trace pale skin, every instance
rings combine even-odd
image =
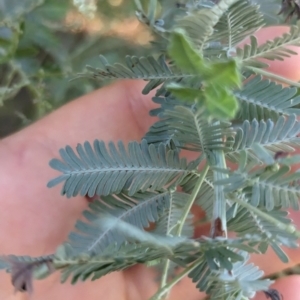
[[[46,183],[59,174],[48,166],[49,159],[58,156],[58,149],[68,144],[74,147],[80,142],[91,141],[97,138],[107,142],[121,140],[125,142],[140,139],[155,119],[148,116],[148,110],[155,106],[151,101],[151,95],[142,96],[141,92],[144,82],[128,81],[121,81],[73,101],[23,130],[0,141],[0,188],[1,192],[0,205],[0,254],[9,254],[39,256],[54,252],[57,246],[62,243],[73,228],[74,224],[88,204],[87,198],[81,197],[70,199],[60,196],[60,186],[47,190]],[[15,293],[8,275],[3,272],[0,273],[0,300],[20,300],[24,299],[39,300],[97,300],[101,299],[112,300],[146,300],[157,291],[156,273],[140,265],[125,271],[112,273],[94,282],[80,283],[74,286],[59,283],[59,272],[45,280],[34,282],[34,294],[29,296],[23,293]],[[277,281],[273,287],[279,290],[285,300],[300,300],[300,276],[291,276]],[[198,300],[204,298],[189,279],[185,279],[174,287],[169,297],[170,300]],[[271,70],[294,80],[300,81],[300,60],[298,55],[283,62],[272,63]],[[271,251],[267,255],[256,256],[252,259],[268,274],[276,272],[286,267],[276,257]],[[283,27],[266,29],[258,35],[261,39],[271,38],[288,30]],[[287,250],[290,260],[290,266],[300,263],[300,250]],[[296,225],[300,227],[300,213],[291,213]],[[197,236],[207,231],[207,227],[195,229]],[[265,299],[264,295],[260,294],[255,299]]]

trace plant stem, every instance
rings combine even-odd
[[[224,192],[224,187],[220,185],[215,185],[214,190],[215,197],[214,198],[212,218],[211,223],[211,227],[210,236],[214,238],[218,236],[222,236],[227,237],[227,231],[226,208],[226,200]],[[223,150],[213,150],[214,157],[214,161],[211,163],[216,167],[225,169],[227,167],[225,157]],[[214,170],[214,181],[218,181],[228,177],[228,175]]]
[[[181,236],[182,230],[187,218],[190,211],[198,193],[206,177],[207,173],[209,169],[209,165],[207,164],[206,164],[201,172],[199,177],[191,194],[183,210],[183,212],[178,222],[176,234],[176,236]],[[166,259],[164,263],[161,281],[160,285],[161,289],[165,289],[166,285],[167,287],[167,282],[168,272],[170,264],[170,260]],[[166,291],[163,295],[164,295],[170,291]]]
[[[204,258],[200,257],[192,264],[188,267],[182,272],[178,275],[172,280],[158,291],[156,291],[158,292],[149,299],[152,300],[158,300],[162,299],[162,297],[170,291],[172,287],[176,284],[181,280],[193,270],[204,260],[202,259]]]
[[[165,259],[163,267],[162,276],[160,286],[161,289],[165,287],[167,283],[168,273],[169,268],[170,264],[170,260],[169,259]]]
[[[255,73],[255,74],[259,74],[266,77],[288,85],[294,86],[299,88],[300,87],[300,83],[281,76],[265,70],[266,69],[255,68],[257,67],[246,66],[247,69]]]
[[[182,231],[184,224],[193,205],[197,195],[199,192],[203,182],[206,176],[209,169],[210,168],[208,164],[206,164],[203,169],[200,176],[197,181],[193,190],[184,208],[183,213],[180,219],[179,218],[179,223],[176,234],[177,236],[181,236]]]
[[[257,208],[253,206],[247,202],[242,200],[243,199],[235,198],[230,199],[235,202],[253,212],[257,215],[263,218],[278,228],[285,231],[290,234],[293,234],[295,237],[300,238],[300,231],[296,230],[296,228],[294,225],[290,224],[285,224],[263,212]]]

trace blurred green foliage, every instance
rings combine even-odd
[[[100,0],[96,2],[98,9],[94,18],[90,19],[80,13],[71,0],[1,0],[0,5],[0,137],[5,136],[19,129],[66,102],[97,88],[106,83],[84,78],[72,80],[76,75],[84,70],[85,65],[100,66],[98,55],[103,54],[111,61],[123,61],[126,54],[145,55],[150,51],[150,47],[145,47],[146,41],[134,39],[130,35],[131,31],[141,31],[141,27],[135,17],[134,3],[130,0]]]

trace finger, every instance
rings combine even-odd
[[[124,82],[116,83],[72,102],[25,129],[1,141],[0,148],[0,163],[1,167],[0,180],[1,197],[0,224],[1,228],[0,235],[1,244],[0,249],[0,254],[9,254],[37,256],[52,253],[58,245],[64,241],[71,230],[73,230],[75,221],[80,218],[82,211],[86,208],[87,204],[84,198],[78,197],[68,200],[58,195],[61,187],[48,190],[45,184],[58,174],[48,166],[49,160],[57,155],[59,149],[67,144],[74,146],[79,142],[87,140],[92,141],[97,138],[107,141],[121,139],[125,141],[139,139],[149,126],[151,122],[148,112],[153,105],[149,96],[141,96],[142,82]],[[99,295],[110,296],[106,299],[123,299],[126,294],[126,287],[121,287],[124,282],[123,273],[115,273],[108,276],[99,283],[89,283],[88,291],[86,285],[78,284],[75,288],[69,284],[59,285],[59,273],[41,282],[35,282],[35,292],[32,299],[65,299],[65,295],[74,295],[73,299],[99,299]],[[0,299],[20,299],[27,296],[23,294],[13,295],[13,287],[9,284],[10,280],[8,275],[1,271],[0,278]],[[111,289],[109,281],[119,285],[118,289]]]
[[[97,138],[107,141],[121,139],[125,141],[139,139],[149,126],[151,122],[148,112],[151,106],[150,96],[141,96],[142,82],[126,82],[116,83],[72,102],[25,129],[1,141],[0,148],[0,162],[1,166],[0,187],[2,192],[0,216],[0,225],[2,229],[0,233],[2,255],[7,253],[38,255],[51,251],[66,238],[69,231],[73,228],[75,220],[79,217],[86,206],[86,202],[81,196],[68,200],[60,196],[61,185],[50,190],[46,186],[47,182],[58,175],[56,171],[52,170],[48,165],[50,159],[58,156],[58,149],[68,144],[74,146],[79,142],[87,140],[92,141]],[[13,234],[14,239],[10,239]]]
[[[80,142],[88,140],[92,141],[97,138],[106,141],[121,139],[126,141],[134,139],[139,139],[155,119],[149,116],[149,110],[155,106],[151,99],[152,94],[145,96],[140,93],[144,84],[142,81],[120,81],[77,99],[60,108],[32,125],[17,133],[1,141],[1,143],[10,146],[10,150],[15,154],[19,154],[20,150],[15,148],[15,143],[30,142],[43,144],[48,152],[52,151],[56,154],[58,149],[67,144],[73,146]]]
[[[149,110],[155,106],[151,99],[153,92],[145,97],[141,92],[144,85],[144,81],[133,81],[125,80],[117,82],[78,99],[64,106],[28,129],[28,131],[38,132],[42,136],[46,136],[47,140],[51,140],[51,146],[55,147],[55,151],[67,143],[73,145],[86,140],[100,139],[106,141],[118,140],[121,139],[126,142],[130,140],[140,139],[155,119],[149,116]]]

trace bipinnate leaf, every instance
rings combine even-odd
[[[265,148],[275,156],[279,152],[283,152],[287,154],[293,152],[300,144],[300,140],[299,136],[300,130],[300,122],[297,121],[296,115],[292,114],[286,117],[280,116],[274,123],[271,119],[265,120],[267,121],[262,120],[259,122],[254,118],[250,123],[249,120],[245,120],[242,125],[237,126],[235,140],[230,151],[227,153],[227,157],[237,162],[240,151],[246,150],[251,159],[259,160],[260,158],[253,149],[253,144],[259,144]]]
[[[183,178],[191,172],[190,168],[187,164],[185,159],[179,159],[178,152],[168,149],[162,143],[157,149],[154,145],[150,145],[144,140],[139,144],[136,142],[129,142],[127,152],[123,143],[118,141],[118,149],[111,141],[108,146],[108,150],[103,141],[96,140],[92,148],[89,142],[85,142],[84,145],[79,144],[76,148],[77,155],[70,146],[60,150],[62,161],[56,159],[50,160],[50,166],[64,174],[48,182],[48,187],[53,187],[64,180],[64,185],[62,189],[62,194],[66,194],[69,197],[79,195],[87,195],[91,197],[95,195],[107,195],[115,193],[127,192],[131,196],[138,191],[145,191],[149,189],[151,191],[159,190],[170,185],[178,184]]]
[[[78,77],[89,77],[97,80],[118,79],[141,79],[149,81],[143,89],[142,94],[148,94],[153,89],[165,82],[168,82],[172,80],[180,80],[186,78],[195,77],[195,75],[181,72],[176,68],[168,63],[164,55],[162,55],[157,59],[151,56],[144,57],[126,56],[126,64],[125,65],[118,63],[110,64],[104,56],[100,55],[100,59],[103,66],[102,68],[96,68],[93,66],[87,66],[87,73],[78,74]]]
[[[133,225],[138,229],[143,229],[149,227],[150,222],[156,222],[159,218],[170,206],[170,193],[166,191],[161,193],[152,193],[148,192],[142,193],[138,193],[131,197],[125,194],[102,196],[100,201],[96,200],[89,205],[89,210],[85,210],[83,214],[86,220],[78,220],[75,226],[77,230],[70,233],[68,240],[74,251],[81,253],[101,253],[108,246],[113,243],[117,246],[121,245],[126,239],[126,235],[119,230],[115,230],[115,225],[106,223],[104,227],[102,223],[103,216],[110,215],[114,220]]]
[[[172,140],[174,145],[178,149],[186,149],[193,151],[201,152],[201,158],[208,157],[211,155],[211,151],[220,149],[227,150],[231,149],[232,145],[230,138],[234,132],[230,128],[231,122],[220,122],[217,124],[212,120],[207,120],[207,111],[194,104],[190,106],[177,105],[177,102],[176,105],[172,107],[171,106],[161,110],[159,114],[160,120],[156,123],[154,123],[145,137],[150,142],[162,142],[171,146],[173,145],[168,142]],[[197,163],[195,160],[195,164],[199,165],[200,161]]]
[[[240,109],[237,118],[243,121],[247,120],[252,121],[254,118],[258,121],[270,119],[275,122],[280,115],[290,115],[294,114],[299,115],[300,113],[299,105],[300,101],[300,97],[297,92],[297,88],[293,87],[284,87],[280,84],[264,79],[260,76],[255,76],[244,85],[243,88],[234,92],[240,104]]]
[[[237,253],[242,256],[245,260],[236,262],[233,264],[233,268],[230,273],[226,270],[213,274],[208,279],[209,293],[212,299],[219,299],[217,300],[226,299],[250,299],[254,297],[258,291],[263,291],[267,290],[272,283],[272,281],[268,279],[262,279],[264,272],[252,263],[246,263],[248,262],[250,255],[243,251]]]
[[[237,48],[237,56],[241,61],[244,66],[253,66],[259,68],[264,68],[267,66],[266,63],[259,61],[259,59],[263,58],[270,61],[275,60],[279,60],[283,61],[284,59],[293,55],[298,55],[297,51],[292,50],[290,46],[300,46],[300,24],[298,21],[297,25],[291,26],[289,33],[283,33],[282,36],[274,38],[272,41],[267,40],[266,42],[259,46],[256,36],[250,36],[250,45],[248,44],[244,45],[243,48]]]
[[[262,7],[263,3],[267,2],[271,2],[274,0],[268,1],[256,1],[240,0],[232,4],[226,12],[222,16],[218,22],[214,27],[213,34],[209,37],[208,41],[212,43],[212,45],[208,44],[211,46],[217,41],[221,44],[223,49],[232,49],[247,37],[257,31],[261,27],[265,24],[264,16],[262,13]],[[266,3],[267,7],[269,8],[270,4]],[[193,40],[198,38],[196,35]],[[192,25],[196,27],[193,23]],[[273,2],[272,5],[273,8]]]
[[[176,97],[179,99],[186,101],[190,101],[192,103],[197,101],[198,102],[201,97],[203,98],[202,92],[198,89],[199,90],[192,88],[186,87],[177,83],[171,83],[167,85],[167,89]]]
[[[161,234],[169,236],[175,236],[178,229],[179,223],[178,221],[182,216],[184,212],[185,206],[189,198],[189,194],[180,192],[171,193],[168,207],[164,211],[159,217],[156,223],[155,229],[152,231],[158,234]],[[182,229],[181,236],[192,238],[194,233],[193,216],[191,212],[186,219]]]
[[[166,238],[162,237],[152,243],[124,243],[120,246],[116,246],[115,244],[111,244],[104,249],[101,253],[90,253],[84,252],[74,255],[67,244],[59,248],[54,257],[54,264],[57,269],[61,269],[61,279],[64,283],[70,276],[72,285],[78,281],[95,280],[114,271],[123,270],[138,263],[145,263],[152,262],[158,259],[169,259],[174,262],[183,266],[183,267],[201,257],[205,260],[205,265],[207,268],[206,257],[210,264],[216,266],[213,259],[218,259],[222,260],[221,265],[231,267],[233,262],[241,260],[241,256],[229,249],[245,249],[250,252],[256,252],[252,247],[248,246],[249,240],[237,239],[213,239],[205,238],[198,240],[186,239],[178,238],[171,242],[171,237]],[[209,254],[204,258],[204,253]],[[211,247],[214,250],[210,251]]]

